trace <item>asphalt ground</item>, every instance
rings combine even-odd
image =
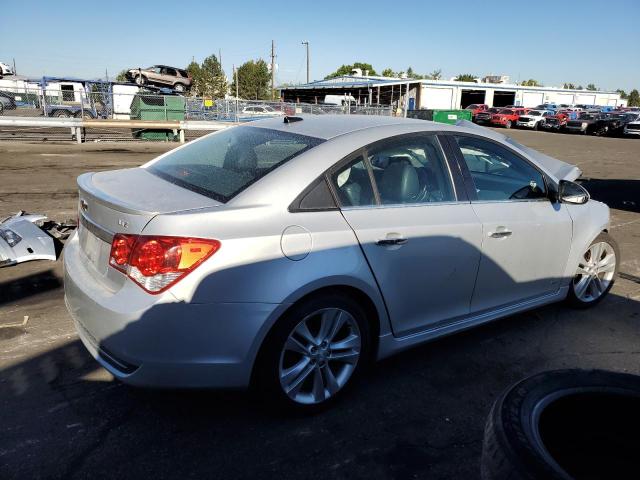
[[[611,205],[611,232],[622,248],[621,274],[609,296],[596,308],[580,312],[559,304],[516,315],[467,332],[441,339],[378,363],[334,409],[311,417],[276,415],[261,405],[259,399],[242,392],[136,390],[118,383],[83,350],[64,306],[60,262],[31,262],[0,270],[0,479],[50,478],[292,478],[383,478],[478,479],[484,421],[495,398],[503,389],[523,377],[547,369],[577,367],[640,373],[640,141],[518,131],[509,134],[524,144],[581,167],[593,197]],[[76,196],[75,177],[82,172],[135,166],[176,145],[172,144],[130,143],[63,144],[0,142],[0,216],[19,210],[46,214],[57,221],[75,217]]]

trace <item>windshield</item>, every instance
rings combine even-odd
[[[498,112],[501,114],[509,115],[514,114],[514,111],[509,109],[503,109]]]
[[[596,118],[594,115],[587,113],[581,113],[579,117],[579,119],[586,120],[592,120]]]
[[[534,111],[530,111],[526,114],[529,116],[541,116],[542,113],[540,111],[532,110]]]
[[[305,151],[323,142],[321,139],[274,130],[245,126],[239,126],[206,137],[174,151],[147,167],[150,172],[172,183],[225,203],[243,190],[279,166]]]
[[[475,109],[479,108],[479,106],[475,104],[472,104],[468,106],[467,105],[466,109]]]

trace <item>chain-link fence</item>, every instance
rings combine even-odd
[[[116,120],[185,121],[245,122],[277,116],[304,114],[322,115],[327,114],[382,115],[393,115],[392,107],[353,103],[340,105],[258,101],[235,99],[216,99],[169,94],[165,94],[131,85],[124,85],[99,83],[61,82],[49,83],[44,86],[32,83],[21,87],[9,87],[0,85],[0,115],[13,117],[52,118],[74,118]],[[125,130],[112,126],[106,130],[97,126],[92,128],[98,138],[105,135],[109,139],[131,139],[168,140],[166,132],[152,135],[141,130]],[[50,137],[56,129],[44,127],[13,127],[2,125],[0,129],[0,139],[35,137],[42,136],[44,130]],[[69,129],[65,128],[60,133],[68,137]],[[86,139],[91,140],[91,130]],[[187,136],[200,135],[195,133]]]

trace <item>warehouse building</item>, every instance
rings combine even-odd
[[[306,84],[282,88],[282,95],[285,101],[301,103],[324,103],[328,94],[332,100],[341,96],[358,104],[385,105],[409,109],[459,109],[475,103],[498,107],[513,105],[532,107],[545,103],[575,105],[624,106],[626,103],[617,92],[561,89],[552,87],[534,87],[500,83],[459,82],[446,80],[423,80],[366,76],[358,74],[317,81]]]

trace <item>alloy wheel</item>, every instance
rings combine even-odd
[[[616,267],[616,255],[612,246],[606,242],[598,242],[591,245],[584,254],[578,266],[573,282],[574,293],[578,300],[587,303],[594,301],[601,297],[607,290],[614,278]]]
[[[307,316],[294,327],[286,341],[280,355],[279,372],[280,385],[290,399],[300,404],[317,404],[327,400],[343,388],[349,380],[356,368],[360,356],[362,339],[358,323],[350,313],[340,308],[327,308],[318,310]]]

